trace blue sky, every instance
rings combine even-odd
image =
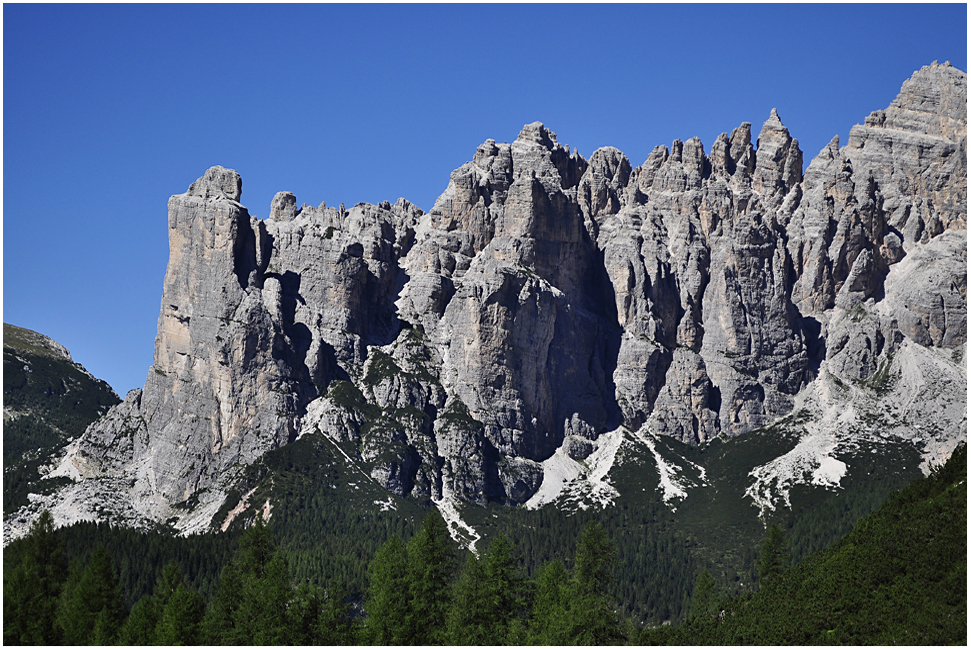
[[[308,205],[392,201],[403,196],[427,211],[447,185],[450,172],[468,160],[483,140],[513,141],[524,123],[540,120],[587,158],[599,146],[617,146],[638,166],[655,145],[699,136],[708,151],[717,136],[748,120],[757,131],[774,106],[805,153],[806,164],[837,133],[844,143],[850,127],[891,102],[912,71],[939,59],[967,71],[967,9],[965,5],[51,5],[3,5],[4,162],[3,171],[3,321],[43,332],[69,347],[75,359],[123,394],[142,385],[150,367],[167,256],[166,203],[215,163],[235,169],[243,176],[243,202],[252,214],[265,218],[274,193],[287,189]]]

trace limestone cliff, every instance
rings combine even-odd
[[[803,153],[774,109],[754,137],[749,122],[719,136],[708,153],[697,138],[657,147],[638,168],[612,146],[596,150],[587,161],[538,122],[525,126],[512,144],[488,140],[456,171],[429,214],[408,203],[298,208],[293,193],[279,192],[262,221],[240,204],[242,184],[237,172],[216,166],[169,202],[170,258],[165,280],[153,366],[143,389],[132,393],[70,448],[55,472],[80,480],[57,498],[83,510],[84,484],[118,484],[126,515],[192,530],[208,525],[236,471],[266,451],[317,431],[336,440],[388,490],[422,499],[524,504],[544,479],[542,462],[561,449],[576,459],[590,455],[602,434],[623,425],[697,444],[718,436],[735,436],[787,414],[822,371],[847,380],[865,381],[907,341],[933,348],[957,348],[966,344],[967,158],[966,73],[937,63],[913,73],[894,102],[853,128],[844,148],[835,137],[803,171]]]

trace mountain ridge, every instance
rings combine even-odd
[[[82,365],[75,362],[66,348],[49,337],[31,330],[4,323],[3,331],[4,383],[4,516],[10,515],[17,508],[29,505],[31,492],[49,494],[60,481],[42,479],[43,470],[65,443],[82,435],[86,428],[120,400],[108,384],[92,376]]]
[[[538,122],[526,125],[512,145],[488,140],[458,169],[428,215],[407,202],[298,208],[293,193],[277,193],[266,221],[252,217],[241,203],[242,181],[234,171],[215,166],[169,203],[170,250],[153,368],[141,388],[73,443],[50,476],[70,477],[75,483],[45,501],[62,523],[94,515],[147,526],[167,521],[183,531],[207,529],[244,467],[266,452],[318,431],[346,448],[349,457],[390,492],[449,508],[466,503],[526,504],[543,489],[547,461],[557,455],[579,465],[603,452],[614,431],[697,444],[770,425],[805,404],[820,422],[843,424],[842,439],[824,439],[785,467],[798,483],[807,470],[824,485],[838,485],[842,462],[830,452],[874,433],[865,427],[883,401],[841,421],[867,390],[905,396],[933,384],[923,395],[942,407],[929,414],[911,399],[889,425],[896,436],[912,432],[911,418],[927,416],[935,429],[916,439],[929,463],[939,463],[966,435],[966,101],[966,73],[935,63],[914,73],[893,103],[853,128],[843,149],[836,138],[802,171],[802,153],[773,108],[753,147],[748,122],[718,138],[707,155],[698,138],[657,147],[639,168],[613,147],[597,149],[588,161],[557,142],[555,134]],[[85,502],[112,493],[96,515]],[[756,485],[788,481],[777,472]]]

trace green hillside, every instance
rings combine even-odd
[[[60,484],[56,481],[38,481],[38,467],[69,439],[81,435],[87,427],[120,400],[108,384],[91,376],[78,364],[72,361],[66,351],[47,337],[30,330],[3,323],[3,407],[4,516],[27,503],[28,484],[30,492],[39,493],[53,489]]]
[[[593,520],[601,524],[616,544],[618,569],[613,591],[616,607],[639,624],[679,623],[686,616],[697,576],[706,569],[725,593],[740,594],[757,582],[756,561],[765,526],[758,509],[743,495],[750,482],[747,471],[790,450],[798,441],[800,420],[797,414],[733,439],[716,440],[696,449],[665,437],[655,441],[658,452],[669,462],[686,466],[686,460],[705,467],[707,485],[688,489],[688,498],[665,506],[657,489],[659,477],[653,458],[644,446],[628,445],[609,477],[620,494],[611,507],[581,506],[582,495],[570,494],[537,510],[500,506],[459,505],[461,516],[481,537],[476,547],[483,550],[501,531],[518,549],[522,570],[534,576],[547,561],[571,556],[583,527]],[[269,502],[272,513],[269,524],[298,579],[323,586],[337,578],[354,594],[363,593],[365,568],[378,547],[393,534],[406,538],[425,514],[425,508],[410,499],[395,497],[373,482],[365,471],[350,463],[334,442],[318,433],[266,454],[247,473],[214,521],[214,527],[249,493],[248,505],[230,527],[234,530],[253,521]],[[850,467],[839,491],[816,486],[796,486],[792,491],[792,509],[780,508],[773,520],[785,529],[795,560],[828,547],[850,531],[859,518],[872,512],[894,492],[920,477],[917,452],[907,445],[887,443],[874,447],[864,446],[839,458]]]
[[[946,466],[897,493],[833,547],[790,567],[784,532],[773,524],[761,545],[758,589],[739,596],[724,596],[707,571],[697,580],[687,620],[681,625],[639,629],[639,621],[617,613],[615,585],[625,572],[617,541],[595,520],[584,524],[571,552],[547,562],[529,577],[522,572],[520,545],[498,535],[475,557],[460,552],[449,538],[444,520],[434,511],[402,535],[397,531],[371,555],[363,594],[346,601],[346,584],[335,578],[323,589],[298,576],[293,556],[275,542],[275,535],[259,521],[244,532],[179,538],[87,524],[51,532],[49,519],[5,551],[5,643],[228,643],[313,644],[580,644],[766,645],[959,644],[966,643],[967,589],[966,447],[960,447]],[[137,604],[131,594],[134,564],[142,565]],[[378,528],[350,530],[376,538]],[[99,547],[80,554],[78,544]]]
[[[758,592],[720,599],[710,590],[698,590],[692,618],[679,627],[647,630],[640,635],[639,643],[685,645],[810,645],[920,645],[967,644],[967,446],[960,447],[942,469],[896,493],[875,512],[859,521],[854,530],[831,548],[814,554],[781,573],[763,575]]]

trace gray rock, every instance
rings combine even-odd
[[[966,74],[949,66],[931,65],[915,73],[892,104],[853,128],[844,148],[835,137],[802,172],[802,153],[773,108],[753,147],[749,122],[717,138],[708,155],[697,137],[657,147],[638,168],[614,147],[598,148],[587,162],[539,122],[526,125],[512,144],[488,140],[460,167],[428,215],[409,203],[299,208],[292,192],[277,193],[265,221],[251,216],[240,203],[242,183],[236,172],[216,166],[169,202],[170,251],[153,366],[144,385],[72,444],[59,471],[85,481],[129,485],[128,502],[146,520],[176,519],[186,531],[206,526],[204,514],[187,515],[171,506],[194,496],[214,513],[240,468],[299,435],[330,435],[376,480],[396,494],[436,500],[450,493],[467,502],[522,504],[541,486],[544,461],[560,448],[572,458],[585,458],[600,435],[621,425],[648,428],[694,445],[720,435],[738,435],[788,413],[823,361],[836,377],[865,381],[909,340],[926,346],[953,347],[965,343],[967,311],[967,177]]]

